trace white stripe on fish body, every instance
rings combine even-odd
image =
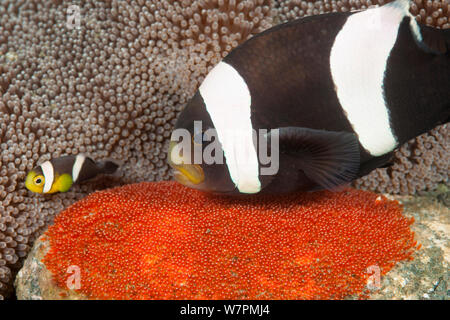
[[[221,62],[214,67],[204,80],[199,89],[200,93],[217,132],[218,139],[222,146],[231,179],[235,184],[241,193],[255,193],[259,192],[261,188],[261,184],[259,180],[259,164],[256,149],[253,142],[253,130],[251,122],[251,99],[250,92],[246,83],[237,70],[225,62]]]
[[[385,6],[390,6],[395,8],[404,12],[404,16],[407,16],[411,18],[410,21],[410,26],[414,36],[418,42],[422,42],[423,39],[420,30],[419,25],[416,20],[414,16],[410,13],[410,7],[412,0],[398,0],[396,1],[388,4]]]
[[[390,125],[388,108],[384,96],[383,82],[387,63],[390,53],[396,42],[400,24],[406,16],[410,16],[408,0],[400,0],[381,7],[370,9],[351,15],[337,35],[330,54],[330,67],[338,98],[362,146],[373,156],[380,156],[393,150],[399,143],[394,135]],[[422,40],[416,21],[413,17],[410,24],[413,33],[417,39]]]
[[[46,161],[39,166],[41,167],[44,177],[45,181],[43,191],[43,193],[48,193],[50,190],[53,184],[54,180],[54,169],[52,164],[50,161]]]
[[[72,176],[73,182],[74,184],[77,180],[79,176],[79,174],[82,169],[86,156],[82,154],[78,154],[75,159],[74,166],[73,164],[72,171]]]

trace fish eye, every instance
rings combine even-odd
[[[34,179],[34,184],[37,185],[41,185],[44,181],[44,177],[40,175],[38,177],[37,175]]]

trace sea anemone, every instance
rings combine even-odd
[[[262,0],[232,2],[214,1],[89,1],[85,2],[39,1],[6,1],[0,3],[0,298],[11,294],[13,278],[34,241],[52,220],[55,214],[106,183],[110,186],[130,182],[170,179],[169,167],[166,162],[167,142],[178,113],[186,103],[210,68],[222,58],[224,54],[253,34],[258,33],[271,25],[270,6]],[[73,187],[69,193],[46,197],[27,192],[24,182],[27,171],[48,159],[81,152],[87,153],[95,159],[108,157],[121,161],[123,165],[116,180]],[[80,5],[80,29],[67,27],[69,5]]]
[[[50,242],[50,249],[43,261],[60,287],[66,288],[69,267],[80,269],[80,288],[76,291],[92,299],[341,299],[351,295],[363,295],[368,278],[373,274],[369,270],[376,268],[381,276],[387,273],[399,260],[410,259],[416,245],[409,227],[413,221],[402,216],[399,203],[370,192],[350,189],[339,192],[321,192],[285,195],[281,197],[259,197],[248,199],[217,197],[186,188],[174,182],[145,182],[97,192],[76,203],[58,215],[43,237]]]

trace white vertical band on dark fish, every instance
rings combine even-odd
[[[77,181],[78,177],[83,165],[86,158],[86,156],[82,154],[78,154],[75,159],[75,161],[72,168],[72,175],[73,183],[75,183]]]
[[[223,149],[231,179],[235,184],[241,193],[255,193],[259,192],[261,188],[261,184],[259,180],[259,166],[256,149],[253,142],[253,130],[251,120],[251,97],[250,92],[246,83],[236,69],[224,62],[221,62],[212,69],[203,82],[199,89],[207,110],[217,131],[217,135]]]
[[[391,151],[397,146],[398,142],[391,129],[388,109],[384,96],[383,82],[387,63],[390,53],[396,42],[400,24],[405,17],[410,16],[408,0],[400,0],[381,7],[367,10],[350,16],[336,37],[330,55],[330,67],[338,98],[362,146],[373,156],[380,156]],[[411,28],[416,38],[421,40],[416,21],[411,19]]]
[[[415,38],[417,42],[422,42],[423,40],[419,25],[417,22],[416,18],[410,13],[410,7],[412,0],[398,0],[395,2],[390,4],[390,5],[398,7],[398,10],[402,10],[405,12],[405,16],[409,16],[410,18],[410,26],[412,33]]]
[[[43,173],[45,182],[44,184],[43,193],[45,193],[49,192],[53,184],[54,180],[54,169],[52,164],[50,161],[46,161],[40,165]]]

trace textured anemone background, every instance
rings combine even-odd
[[[179,1],[78,1],[0,0],[0,298],[11,296],[12,281],[35,238],[41,234],[57,212],[96,189],[132,182],[170,179],[170,173],[166,161],[167,141],[178,113],[185,105],[209,70],[233,48],[251,36],[279,23],[307,15],[364,8],[389,1],[297,1],[249,0],[243,1],[221,0]],[[410,193],[435,188],[437,184],[448,180],[448,129],[445,125],[404,145],[397,153],[392,168],[378,170],[356,182],[356,186],[383,192]],[[73,187],[69,193],[46,196],[32,194],[25,189],[23,182],[27,171],[39,163],[53,157],[84,152],[97,159],[108,157],[121,161],[123,165],[116,176]],[[420,21],[442,28],[450,28],[450,3],[446,0],[425,1],[417,0],[411,9]],[[79,29],[69,29],[67,23],[69,5],[79,5],[81,24]]]

